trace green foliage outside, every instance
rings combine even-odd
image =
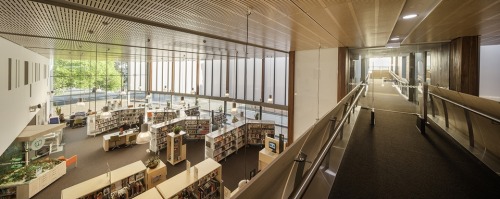
[[[69,88],[77,88],[86,89],[99,88],[103,90],[113,91],[117,91],[121,90],[121,76],[120,69],[116,63],[112,62],[108,62],[107,73],[108,78],[107,79],[108,83],[106,85],[106,62],[104,61],[97,62],[97,69],[95,63],[95,62],[84,61],[66,60],[59,59],[54,61],[54,69],[53,73],[54,79],[54,89],[57,95]]]

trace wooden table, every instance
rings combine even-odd
[[[140,133],[138,131],[130,130],[126,130],[128,131],[124,131],[124,133],[120,135],[119,132],[111,133],[112,134],[107,134],[103,136],[103,147],[104,151],[109,151],[109,141],[111,137],[111,136],[115,136],[117,135],[121,137],[122,139],[116,143],[118,145],[125,144],[128,139],[128,137],[132,135]]]

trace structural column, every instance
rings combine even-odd
[[[347,91],[348,83],[345,78],[349,76],[348,75],[347,67],[353,63],[349,61],[348,51],[348,47],[339,47],[338,50],[338,79],[337,98],[337,102],[339,102],[343,97],[347,95]]]
[[[449,86],[450,90],[454,90],[460,92],[466,93],[472,95],[478,96],[479,92],[479,36],[467,36],[458,38],[452,40],[450,44],[450,56],[449,81],[450,79]]]

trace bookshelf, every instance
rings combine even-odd
[[[148,121],[153,121],[153,124],[161,123],[162,122],[169,121],[173,119],[177,118],[177,116],[176,112],[172,110],[167,110],[169,111],[151,111],[152,115],[152,116],[150,119],[148,116]]]
[[[183,136],[186,132],[185,131],[181,131],[178,135],[172,132],[167,134],[167,161],[173,165],[174,165],[186,159],[186,146],[183,142]]]
[[[146,167],[141,161],[138,161],[133,163],[101,175],[67,188],[61,191],[61,199],[88,198],[131,198],[143,193],[146,189],[145,183]]]
[[[244,140],[245,142],[244,128],[245,124],[243,122],[239,122],[232,125],[224,127],[210,133],[205,136],[205,158],[211,158],[216,161],[220,161],[224,159],[245,145]]]
[[[205,159],[205,160],[183,172],[182,172],[175,176],[160,184],[156,187],[164,199],[165,198],[169,199],[176,198],[174,199],[193,198],[211,198],[224,199],[224,188],[222,184],[222,168],[220,164],[211,159]]]
[[[247,143],[249,144],[256,145],[260,145],[264,144],[264,142],[266,135],[273,135],[274,138],[275,128],[274,121],[256,120],[252,120],[254,121],[249,121],[246,126],[248,131],[248,138]]]
[[[187,116],[198,116],[200,115],[199,108],[198,106],[192,106],[194,107],[189,107],[184,110],[184,111]]]
[[[191,117],[186,117],[184,121],[184,129],[186,132],[185,138],[188,139],[204,139],[205,135],[209,132],[210,132],[210,117],[209,117],[189,116]]]
[[[149,149],[154,152],[164,149],[167,147],[167,135],[171,132],[173,132],[173,128],[178,125],[183,127],[184,122],[184,118],[177,118],[166,122],[155,124],[151,126],[151,132],[153,136],[150,145]]]
[[[124,124],[135,124],[139,122],[138,118],[140,114],[144,115],[145,111],[144,108],[132,108],[128,109],[121,109],[110,111],[112,113],[112,117],[108,119],[102,119],[100,115],[89,115],[87,118],[87,135],[94,135],[102,133],[119,127]]]
[[[222,112],[216,112],[212,111],[212,123],[217,125],[219,129],[221,126],[221,124],[225,124],[227,121],[227,119],[224,113]]]

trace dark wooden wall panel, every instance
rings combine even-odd
[[[479,92],[479,36],[469,36],[457,38],[451,41],[450,46],[450,68],[449,72],[450,76],[449,86],[450,90],[453,90],[473,95],[478,96]]]
[[[448,88],[449,86],[450,78],[449,73],[450,75],[450,43],[444,43],[436,48],[430,50],[430,72],[429,76],[430,80],[430,84],[436,86],[444,87]]]

